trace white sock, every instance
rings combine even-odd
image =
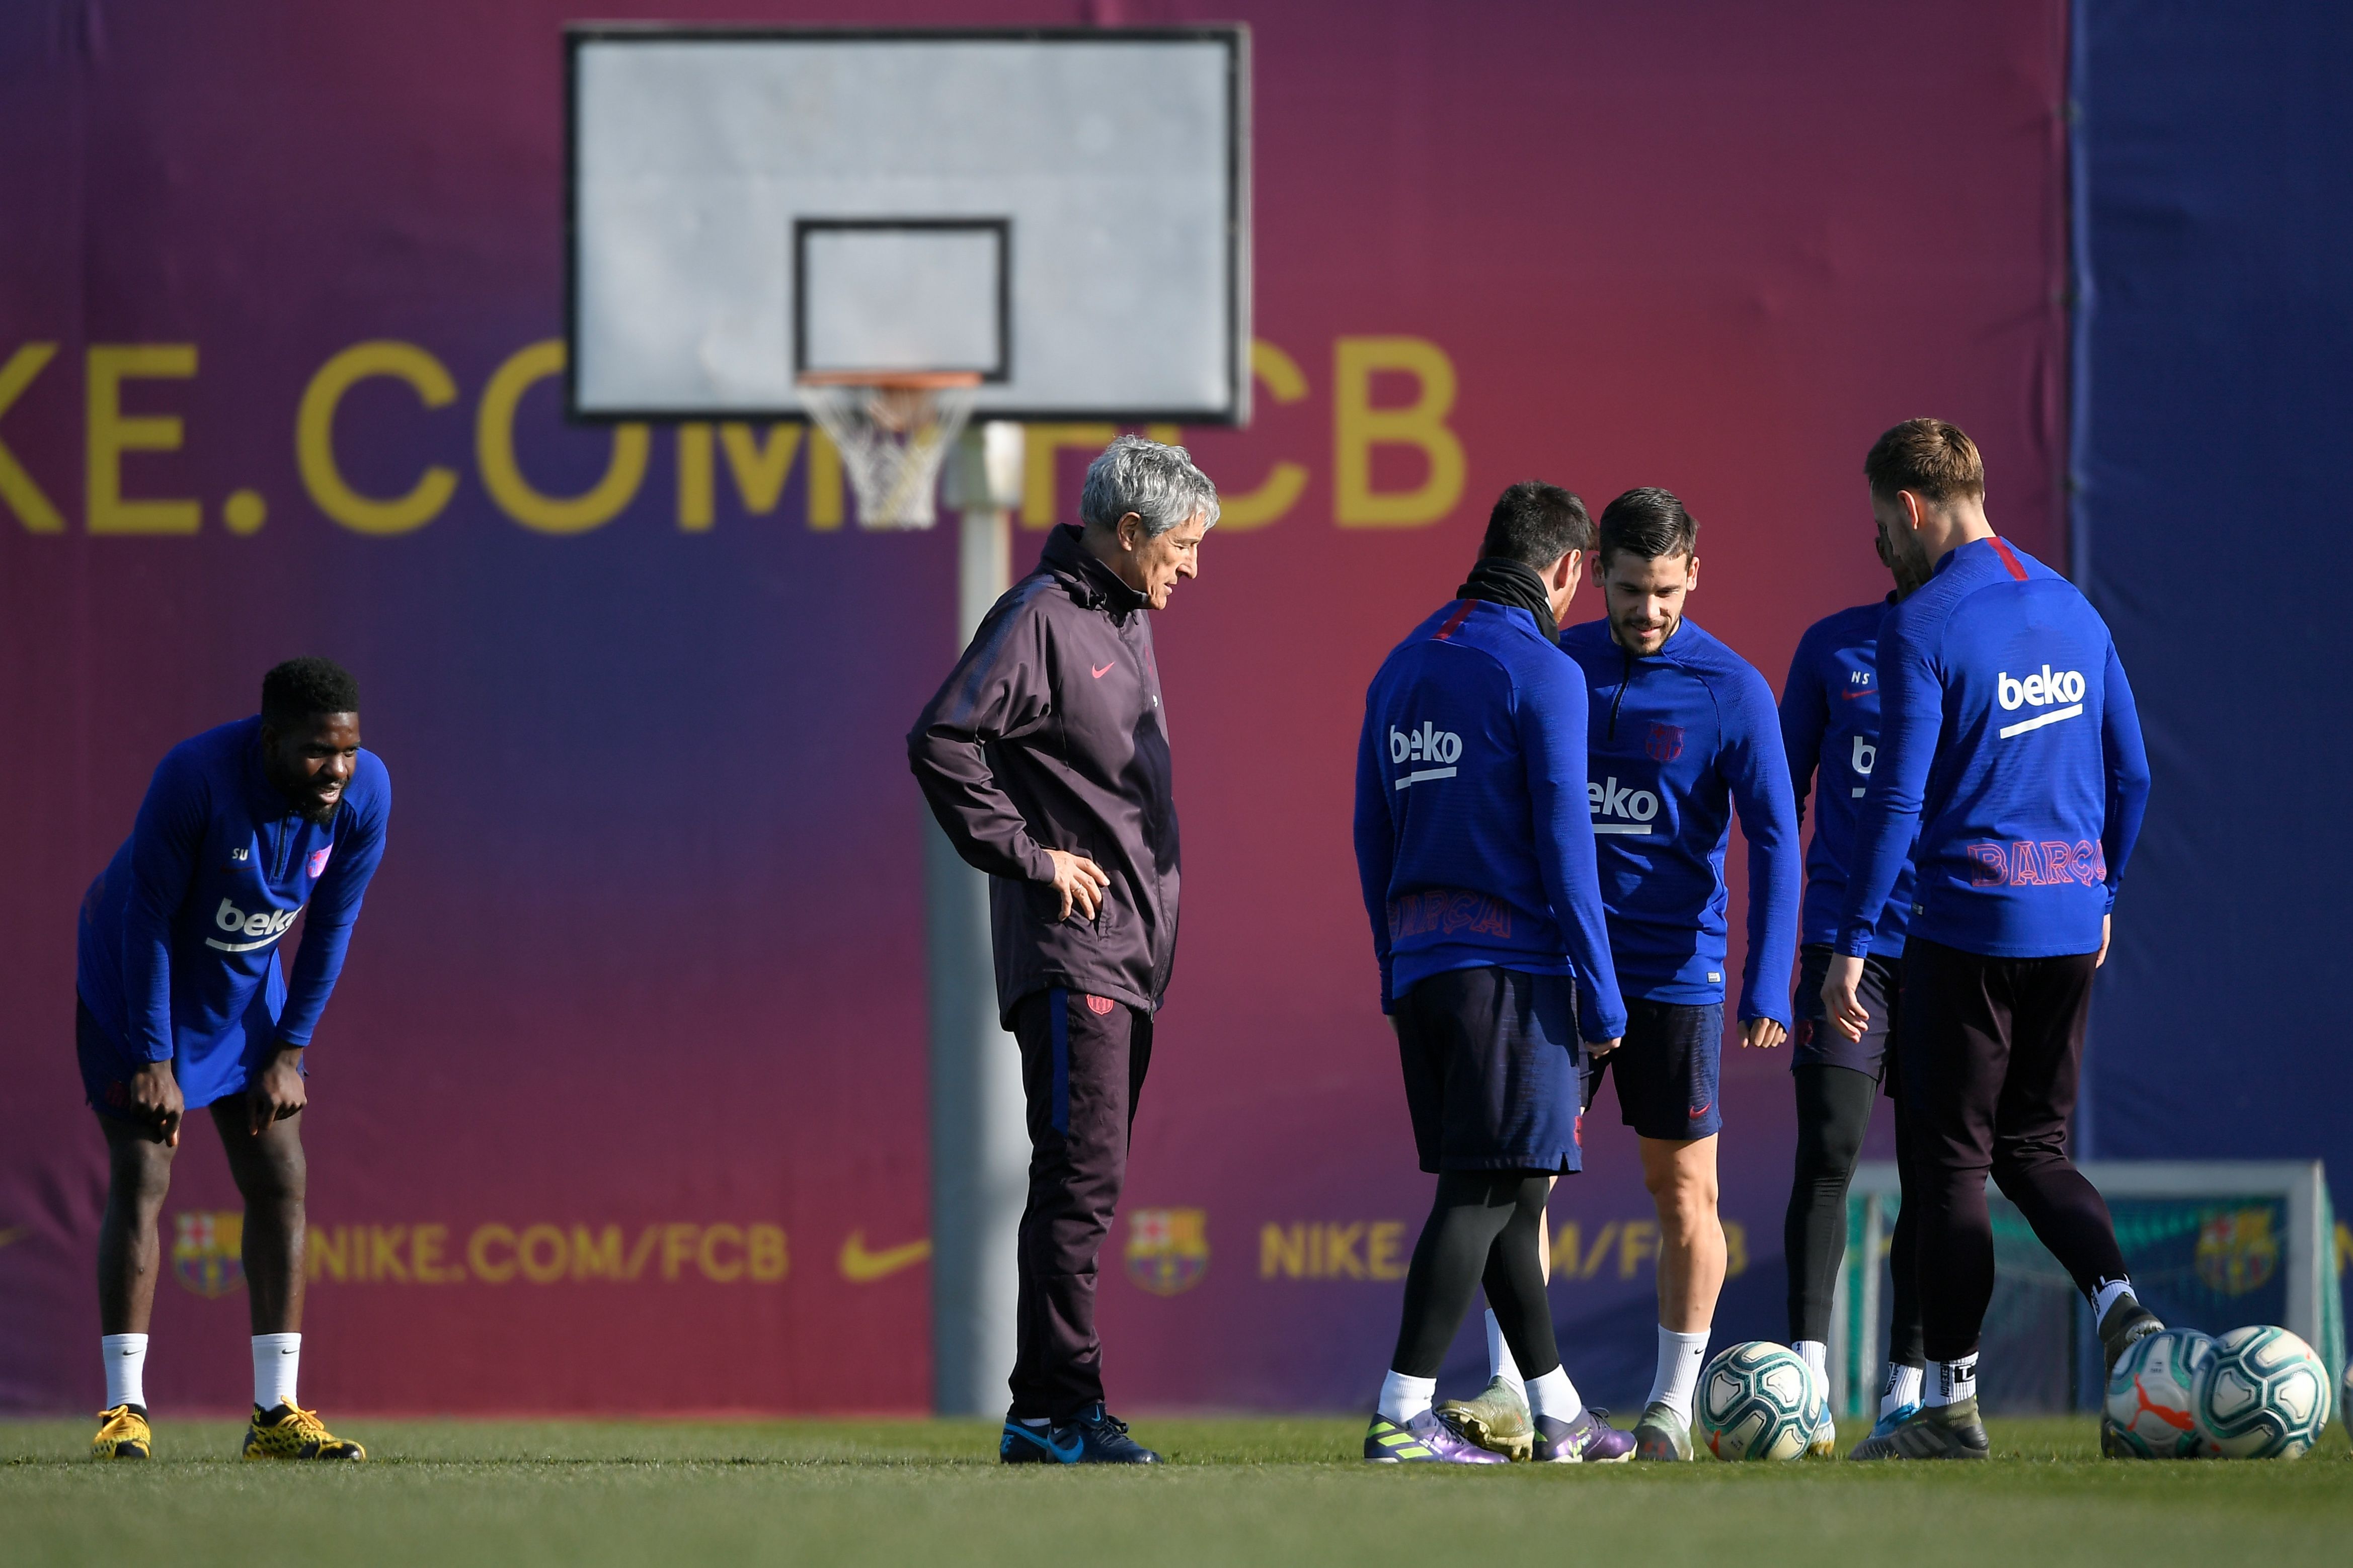
[[[1887,1365],[1878,1413],[1881,1417],[1890,1416],[1905,1405],[1920,1404],[1924,1369],[1891,1362]]]
[[[1564,1422],[1575,1422],[1585,1411],[1581,1400],[1562,1366],[1525,1384],[1525,1393],[1533,1416],[1546,1417]]]
[[[254,1335],[251,1342],[254,1375],[254,1404],[265,1412],[282,1405],[295,1405],[301,1341],[300,1332]]]
[[[1686,1424],[1691,1418],[1694,1394],[1709,1334],[1707,1330],[1683,1334],[1661,1326],[1658,1331],[1658,1371],[1648,1403],[1664,1403]]]
[[[1411,1377],[1392,1370],[1387,1374],[1380,1392],[1377,1411],[1380,1416],[1402,1427],[1415,1417],[1430,1411],[1433,1405],[1437,1379],[1433,1378]]]
[[[1814,1373],[1826,1398],[1830,1388],[1827,1366],[1827,1342],[1799,1340],[1794,1342],[1793,1349]]]
[[[1928,1361],[1924,1384],[1924,1405],[1932,1408],[1975,1398],[1978,1352],[1971,1352],[1966,1356],[1950,1362]]]
[[[1510,1350],[1503,1336],[1495,1313],[1491,1308],[1485,1311],[1485,1328],[1492,1376],[1499,1377],[1525,1393],[1525,1383],[1515,1364]]]
[[[111,1409],[127,1403],[145,1407],[143,1390],[143,1365],[150,1340],[146,1333],[127,1333],[101,1336],[101,1351],[106,1389],[106,1408]]]
[[[2098,1287],[2093,1300],[2093,1320],[2095,1326],[2104,1321],[2111,1307],[2120,1299],[2130,1299],[2137,1301],[2137,1295],[2127,1279],[2118,1279],[2103,1281]]]

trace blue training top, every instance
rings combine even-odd
[[[325,826],[307,822],[264,775],[258,716],[210,730],[174,747],[157,767],[130,837],[85,894],[79,924],[77,990],[101,1032],[121,1054],[126,1072],[142,1063],[173,1059],[187,1109],[198,1109],[243,1085],[245,1071],[280,1043],[307,1047],[341,968],[367,885],[382,857],[391,795],[387,771],[375,754],[362,749],[336,813]],[[276,958],[276,943],[308,909],[290,988]]]
[[[1581,1037],[1595,1044],[1622,1036],[1626,1023],[1596,879],[1594,837],[1586,811],[1586,697],[1577,667],[1546,643],[1529,610],[1461,599],[1430,616],[1388,655],[1370,685],[1359,748],[1354,826],[1358,868],[1381,971],[1383,1011],[1420,979],[1451,970],[1487,965],[1576,977]]]
[[[1875,675],[1879,628],[1896,598],[1891,594],[1885,599],[1840,611],[1812,625],[1799,641],[1779,707],[1780,726],[1801,826],[1810,791],[1814,795],[1814,827],[1807,851],[1799,941],[1809,944],[1831,944],[1836,940],[1862,802],[1873,771],[1881,726],[1880,688]],[[1905,861],[1871,941],[1870,952],[1887,958],[1900,957],[1913,899],[1913,869]]]
[[[1749,847],[1749,910],[1740,1017],[1790,1022],[1788,981],[1794,961],[1801,870],[1795,805],[1771,689],[1755,668],[1686,617],[1655,655],[1635,658],[1613,639],[1607,618],[1567,628],[1559,642],[1584,670],[1589,694],[1590,807],[1612,952],[1626,994],[1668,1003],[1702,1005],[1724,1000],[1727,893],[1722,871],[1735,808]]]
[[[2016,959],[2094,952],[2145,810],[2150,774],[2130,690],[2105,624],[2072,583],[2000,538],[1984,538],[1948,552],[1926,584],[1886,616],[1879,645],[1883,724],[1880,755],[1863,812],[1837,942],[1840,952],[1859,956],[1868,948],[1908,848],[1918,875],[1909,934],[1977,954]]]

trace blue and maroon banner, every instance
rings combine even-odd
[[[901,737],[955,655],[953,536],[862,532],[830,452],[795,427],[568,427],[563,416],[562,4],[24,0],[0,25],[0,695],[10,895],[0,905],[0,1409],[93,1408],[100,1388],[90,1278],[104,1163],[71,1060],[74,911],[170,744],[254,708],[263,668],[304,651],[349,664],[397,796],[386,856],[311,1056],[308,1396],[333,1411],[918,1410],[929,1398],[922,815]],[[1348,1407],[1371,1398],[1430,1183],[1417,1172],[1350,856],[1351,761],[1365,683],[1388,646],[1461,582],[1494,492],[1534,474],[1601,500],[1638,483],[1672,488],[1704,525],[1695,618],[1779,679],[1810,621],[1883,592],[1859,468],[1873,437],[1905,416],[1949,416],[1984,446],[1997,525],[2032,552],[2062,560],[2066,7],[2058,0],[1943,7],[1872,4],[1293,4],[1094,6],[1098,21],[1246,20],[1253,27],[1258,417],[1248,430],[1185,433],[1228,500],[1201,576],[1156,623],[1187,844],[1184,935],[1103,1288],[1109,1385],[1121,1406]],[[1656,1233],[1630,1137],[1606,1108],[1555,1205],[1557,1306],[1572,1373],[1599,1399],[1638,1397],[1650,1374]],[[247,1392],[237,1200],[209,1125],[185,1136],[165,1225],[150,1394],[164,1410],[237,1406]],[[1786,1058],[1731,1048],[1725,1071],[1725,1338],[1782,1334],[1779,1228],[1792,1136]],[[913,4],[838,9],[703,1],[633,14],[692,20],[1071,23],[1072,5]],[[1023,568],[1108,427],[1034,429]]]

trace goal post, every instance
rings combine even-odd
[[[2332,1381],[2343,1376],[2346,1351],[2337,1226],[2321,1161],[2239,1162],[2105,1161],[2079,1166],[2107,1201],[2137,1295],[2168,1324],[2216,1333],[2251,1323],[2277,1323],[2306,1340],[2327,1363]],[[1995,1237],[1997,1280],[1984,1331],[1979,1387],[1989,1407],[2016,1411],[2089,1409],[2097,1404],[2102,1358],[2087,1304],[2012,1205],[1988,1181]],[[1868,1161],[1858,1167],[1847,1198],[1848,1246],[1836,1287],[1830,1350],[1833,1406],[1842,1416],[1873,1415],[1891,1312],[1887,1254],[1902,1197],[1894,1163]]]

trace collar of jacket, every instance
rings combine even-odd
[[[1050,531],[1040,556],[1040,567],[1061,579],[1078,604],[1100,609],[1117,618],[1148,606],[1148,601],[1084,548],[1079,525],[1058,525]]]
[[[1540,573],[1520,562],[1501,557],[1482,557],[1475,563],[1464,584],[1458,589],[1457,597],[1528,609],[1541,635],[1549,642],[1557,635],[1547,590]]]

